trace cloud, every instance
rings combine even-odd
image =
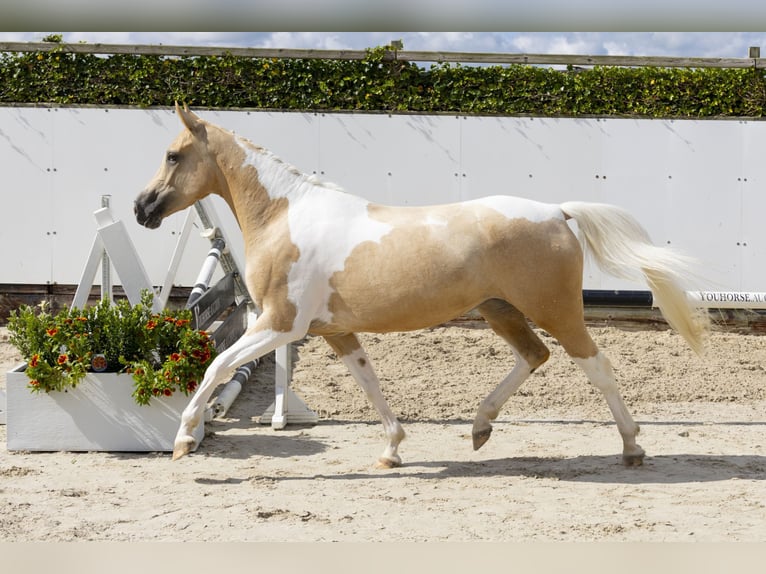
[[[344,33],[310,32],[273,32],[265,34],[263,40],[258,42],[257,47],[270,48],[299,49],[320,49],[333,50],[358,49],[356,40],[352,34]]]
[[[558,33],[544,34],[526,33],[515,36],[510,42],[519,53],[560,54],[595,54],[600,53],[600,48],[594,35],[589,41],[588,35],[581,36],[574,34],[564,34]]]

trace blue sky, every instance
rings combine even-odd
[[[282,48],[342,49],[361,49],[387,44],[390,40],[401,39],[408,50],[486,52],[616,55],[711,57],[747,57],[749,46],[761,46],[766,57],[766,32],[487,32],[483,31],[463,32],[281,32],[63,32],[65,41],[96,43],[236,46]],[[0,41],[38,41],[50,32],[0,32]]]

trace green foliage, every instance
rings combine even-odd
[[[60,391],[77,385],[98,362],[102,368],[98,371],[113,372],[130,372],[134,381],[133,397],[138,404],[148,404],[152,396],[171,396],[176,390],[188,394],[194,390],[216,353],[208,334],[191,328],[191,314],[190,310],[152,312],[152,295],[145,291],[140,304],[132,306],[124,299],[113,305],[105,300],[96,305],[80,309],[64,309],[54,316],[44,305],[36,309],[27,305],[11,312],[8,323],[9,339],[27,361],[26,374],[30,380],[29,387],[34,392]]]
[[[370,48],[363,60],[277,59],[236,57],[232,55],[204,57],[173,57],[130,55],[102,56],[66,53],[61,46],[49,52],[0,54],[0,104],[38,104],[168,106],[179,100],[198,107],[334,111],[341,110],[556,116],[713,117],[762,117],[766,108],[766,77],[761,69],[705,69],[597,67],[583,70],[550,68],[522,65],[500,66],[471,66],[456,64],[435,64],[426,69],[414,63],[386,59],[388,47]],[[61,43],[60,35],[51,35],[46,42]]]

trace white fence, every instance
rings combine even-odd
[[[763,291],[766,284],[766,233],[760,220],[766,209],[766,163],[762,158],[766,142],[766,123],[756,121],[585,119],[322,113],[216,111],[197,110],[202,117],[231,129],[268,148],[303,171],[321,176],[373,201],[395,204],[443,203],[503,192],[553,202],[576,199],[609,202],[628,208],[647,227],[656,243],[674,245],[703,260],[714,288],[733,291]],[[149,109],[0,107],[0,164],[3,176],[0,283],[37,284],[77,284],[96,229],[93,212],[100,207],[100,195],[110,194],[113,214],[124,221],[153,282],[162,284],[184,216],[173,216],[159,230],[149,231],[134,223],[132,200],[157,169],[165,149],[182,127],[171,110]],[[192,285],[210,243],[194,233],[177,278],[180,285]],[[639,285],[606,277],[588,267],[584,287],[588,289],[644,289]],[[226,223],[236,257],[241,259],[241,243],[234,220],[222,201],[216,207]]]

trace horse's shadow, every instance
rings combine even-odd
[[[755,455],[692,455],[682,454],[647,456],[642,467],[625,468],[620,454],[610,455],[587,455],[572,457],[516,457],[465,462],[437,461],[414,463],[413,467],[435,468],[440,469],[435,473],[424,473],[418,476],[425,478],[474,477],[478,479],[496,477],[514,477],[552,479],[564,482],[580,482],[624,484],[674,484],[692,482],[713,482],[734,479],[766,480],[766,457]]]
[[[478,480],[497,477],[553,479],[564,482],[584,482],[610,484],[678,484],[692,482],[721,482],[733,479],[754,480],[766,480],[766,455],[661,454],[647,457],[641,467],[627,468],[623,466],[620,453],[613,455],[585,455],[572,457],[550,456],[531,456],[469,460],[426,460],[405,462],[402,467],[389,470],[378,470],[370,466],[369,471],[342,473],[323,473],[270,476],[256,474],[248,478],[228,479],[222,482],[242,482],[268,479],[277,482],[321,479],[337,481],[409,479],[435,480],[454,478],[474,478]],[[316,455],[329,450],[329,446],[307,435],[261,435],[255,446],[251,438],[234,436],[221,437],[220,448],[213,448],[210,456],[247,459],[259,457],[274,457],[285,458]],[[205,479],[196,479],[205,483]]]
[[[691,482],[715,482],[733,479],[766,480],[766,457],[749,455],[661,455],[647,458],[641,468],[626,468],[622,465],[620,455],[610,456],[546,457],[518,457],[465,462],[447,461],[424,461],[404,464],[400,469],[340,474],[316,474],[308,476],[253,477],[252,479],[273,478],[278,481],[291,480],[311,480],[316,479],[345,481],[354,480],[380,480],[410,478],[433,480],[453,478],[476,478],[513,477],[552,479],[564,482],[584,482],[610,484],[679,484]]]

